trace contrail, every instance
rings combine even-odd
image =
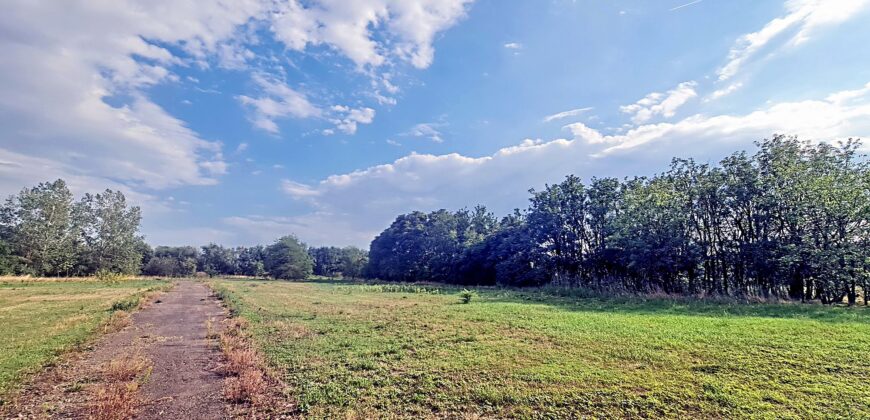
[[[673,8],[668,11],[675,11],[682,8],[687,7],[701,2],[704,0],[697,0],[690,2]]]

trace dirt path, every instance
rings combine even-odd
[[[151,373],[136,393],[139,401],[136,419],[220,419],[229,417],[222,396],[223,378],[220,371],[221,352],[207,338],[207,324],[212,323],[216,329],[225,316],[225,312],[206,286],[192,281],[182,281],[156,301],[133,315],[131,325],[118,332],[105,336],[96,343],[93,350],[73,357],[64,364],[47,370],[38,376],[21,394],[20,400],[13,404],[14,413],[0,413],[25,418],[86,418],[110,361],[132,354],[149,359],[152,367]]]

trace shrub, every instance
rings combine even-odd
[[[467,304],[471,302],[477,295],[476,291],[465,289],[463,289],[460,293],[461,302],[464,304]]]

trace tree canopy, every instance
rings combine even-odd
[[[759,142],[756,154],[733,153],[715,166],[688,159],[674,159],[669,170],[654,177],[616,178],[592,178],[588,185],[572,175],[539,191],[531,190],[530,206],[497,222],[483,207],[451,213],[445,210],[401,215],[371,243],[368,275],[388,280],[409,281],[439,281],[469,284],[538,285],[548,284],[605,291],[627,291],[772,297],[854,303],[860,290],[868,294],[870,263],[870,174],[866,157],[858,153],[860,143],[851,139],[838,145],[805,143],[793,137],[779,136]]]

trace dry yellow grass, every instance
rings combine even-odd
[[[254,405],[262,404],[267,401],[267,392],[268,384],[264,361],[257,350],[253,346],[248,335],[244,330],[248,325],[246,320],[234,318],[227,320],[225,329],[220,335],[220,346],[226,360],[225,370],[228,375],[224,384],[224,395],[227,400],[234,403],[250,403]]]
[[[102,375],[104,382],[96,387],[94,391],[94,397],[88,411],[90,417],[97,420],[115,420],[128,419],[133,417],[141,403],[137,393],[138,389],[148,378],[152,370],[152,361],[135,351],[114,359],[105,364]]]

